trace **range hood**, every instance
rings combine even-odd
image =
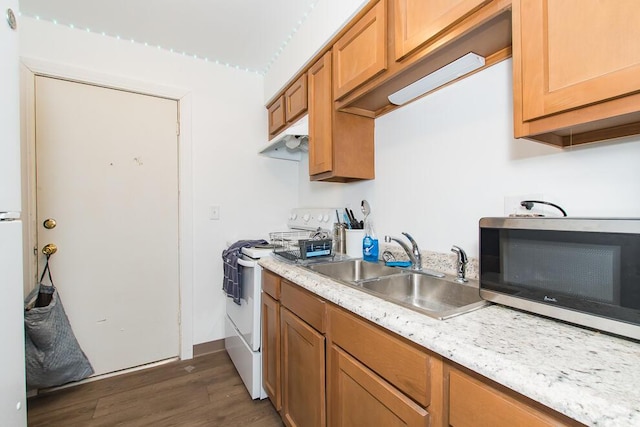
[[[266,146],[259,151],[259,154],[274,158],[296,161],[302,160],[302,153],[308,151],[308,115],[306,115],[290,126],[271,140]]]

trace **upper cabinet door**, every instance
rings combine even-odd
[[[393,0],[394,8],[394,14],[395,58],[397,62],[444,31],[492,0]]]
[[[301,116],[303,113],[307,111],[307,96],[307,75],[304,74],[286,90],[285,95],[286,121],[289,123]]]
[[[340,98],[378,74],[387,68],[386,17],[386,0],[381,0],[341,37],[333,46],[334,56],[334,95],[336,100]]]
[[[633,0],[602,1],[598,0],[520,0],[520,16],[514,16],[521,28],[521,40],[514,40],[514,50],[520,47],[522,56],[522,88],[514,88],[521,91],[524,121],[574,109],[640,91],[640,2]]]
[[[286,124],[285,113],[284,96],[280,96],[277,100],[272,103],[268,108],[269,130],[269,136],[271,137],[275,136],[278,132],[284,128]]]
[[[309,125],[309,175],[315,175],[333,170],[333,141],[332,137],[333,119],[333,103],[331,95],[331,81],[332,59],[330,50],[312,66],[308,72]]]

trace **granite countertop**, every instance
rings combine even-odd
[[[500,306],[494,305],[443,321],[437,320],[360,291],[300,267],[268,257],[260,259],[260,265],[314,293],[321,297],[511,389],[585,424],[597,426],[640,426],[640,344]]]

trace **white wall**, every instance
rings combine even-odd
[[[194,308],[194,344],[224,338],[224,296],[221,290],[222,268],[221,253],[227,241],[265,236],[267,231],[282,228],[289,208],[297,204],[298,190],[298,163],[268,159],[257,155],[258,147],[266,142],[267,118],[263,100],[263,78],[255,74],[224,67],[154,48],[23,17],[21,21],[21,55],[159,85],[186,89],[192,93],[192,116],[194,260]],[[209,205],[221,206],[220,220],[211,222],[208,218]]]
[[[478,219],[484,216],[504,216],[504,196],[534,194],[543,195],[544,199],[559,204],[572,216],[640,216],[640,136],[609,142],[603,142],[564,150],[535,142],[513,139],[511,60],[501,63],[380,118],[375,122],[376,177],[374,181],[348,184],[310,183],[306,175],[309,169],[300,167],[300,204],[351,206],[358,208],[361,199],[366,198],[370,203],[375,216],[378,234],[397,234],[404,230],[414,235],[423,250],[448,252],[452,244],[462,246],[472,257],[478,254]],[[558,214],[552,208],[548,214]]]

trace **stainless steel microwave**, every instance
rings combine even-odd
[[[480,294],[486,300],[634,339],[640,339],[640,218],[627,219],[561,218],[530,218],[511,217],[507,218],[482,218],[479,223],[480,233]]]

